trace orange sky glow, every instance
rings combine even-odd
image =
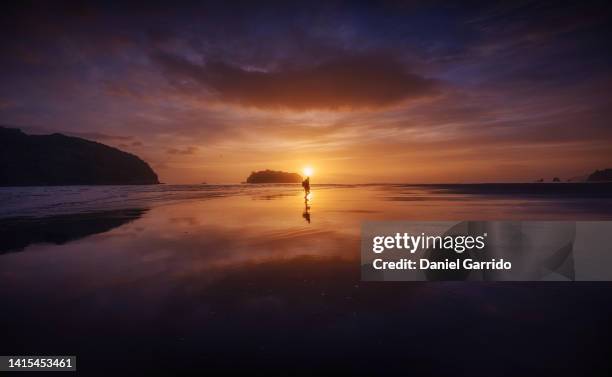
[[[104,143],[135,154],[147,161],[165,183],[240,183],[253,171],[270,169],[301,173],[305,165],[314,167],[313,183],[369,183],[524,182],[581,176],[612,165],[612,108],[609,94],[612,86],[609,70],[612,59],[601,29],[608,19],[597,7],[577,4],[549,8],[517,9],[511,4],[452,7],[434,4],[435,12],[419,3],[346,7],[333,5],[304,8],[297,4],[269,7],[247,3],[214,6],[205,4],[142,12],[128,6],[63,8],[49,4],[32,10],[8,9],[3,16],[0,100],[0,124],[36,134],[58,132]]]

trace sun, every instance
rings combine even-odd
[[[313,171],[312,167],[308,166],[306,167],[304,167],[303,171],[304,175],[308,177],[312,176],[314,171]]]

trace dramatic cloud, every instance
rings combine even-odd
[[[241,68],[224,62],[214,61],[200,65],[178,56],[160,52],[154,55],[154,59],[163,67],[165,73],[175,82],[187,79],[202,85],[220,100],[245,106],[267,109],[289,109],[301,111],[315,109],[352,109],[385,107],[408,99],[435,94],[436,86],[434,81],[410,72],[406,68],[398,59],[391,55],[374,53],[365,55],[342,56],[315,65],[298,68],[285,67],[268,71]]]

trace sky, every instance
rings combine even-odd
[[[272,169],[301,173],[304,166],[314,167],[313,183],[373,183],[515,182],[582,176],[598,169],[612,167],[612,84],[611,7],[604,2],[527,1],[489,2],[388,1],[384,2],[120,2],[24,2],[4,8],[0,18],[0,125],[19,128],[30,134],[62,133],[101,142],[140,156],[152,166],[164,183],[239,183],[255,170]]]

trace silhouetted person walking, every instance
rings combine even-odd
[[[310,184],[309,177],[307,177],[302,183],[302,185],[305,191],[305,201],[309,200],[308,199],[308,195],[310,192]]]

